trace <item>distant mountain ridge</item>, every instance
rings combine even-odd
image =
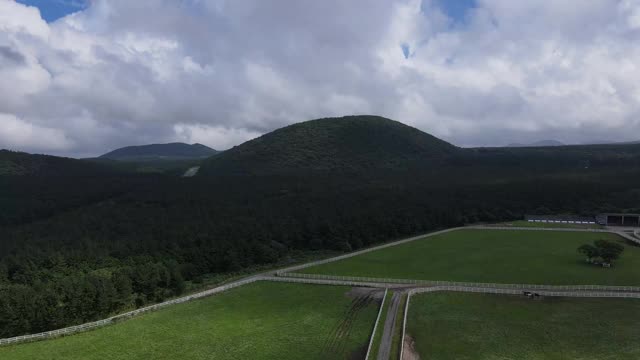
[[[92,163],[81,160],[47,155],[29,154],[29,153],[6,150],[0,150],[0,176],[5,175],[27,175],[50,176],[70,176],[101,175],[108,174],[118,171],[100,164]]]
[[[563,143],[555,140],[540,140],[542,141],[538,141],[531,143],[512,143],[508,145],[506,146],[508,147],[542,147],[559,146],[563,146],[567,145]]]
[[[177,142],[176,143],[156,144],[133,146],[129,146],[117,149],[102,155],[99,158],[122,161],[169,160],[202,159],[216,154],[219,152],[202,144],[195,143],[191,145]]]
[[[459,152],[459,148],[424,132],[396,121],[377,116],[361,115],[319,119],[299,123],[281,128],[228,150],[218,156],[206,160],[197,175],[228,174],[268,174],[306,172],[363,171],[377,169],[407,169],[416,165],[422,166],[432,161],[440,161],[447,156]]]

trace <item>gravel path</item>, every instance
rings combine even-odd
[[[399,308],[400,300],[402,296],[402,292],[395,292],[391,300],[390,306],[389,306],[384,326],[381,341],[377,358],[379,360],[388,360],[390,355],[395,325],[398,312]]]

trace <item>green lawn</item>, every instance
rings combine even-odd
[[[621,237],[606,233],[568,232],[513,230],[485,230],[463,229],[371,252],[350,258],[300,270],[304,273],[408,279],[537,284],[591,284],[614,285],[640,285],[640,247],[627,245]],[[587,264],[576,250],[578,246],[598,239],[607,239],[625,244],[625,251],[620,259],[609,269]]]
[[[620,360],[640,359],[640,343],[637,339],[640,332],[640,299],[600,299],[546,298],[539,300],[532,300],[519,296],[453,293],[417,294],[411,298],[408,317],[407,332],[414,342],[414,348],[422,359],[455,360],[511,359],[518,360],[563,360],[570,359],[593,360],[613,359]]]
[[[32,343],[0,348],[0,360],[72,359],[90,360],[127,359],[347,359],[357,356],[364,357],[379,305],[379,299],[375,299],[362,292],[350,294],[351,288],[347,287],[260,282],[243,286],[215,296],[171,307],[126,321],[122,323],[67,337]]]

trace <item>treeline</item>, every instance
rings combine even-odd
[[[205,275],[233,272],[254,266],[294,260],[294,254],[327,249],[349,251],[392,239],[463,224],[517,219],[528,213],[572,213],[591,214],[601,211],[635,210],[640,200],[640,192],[636,186],[640,171],[542,173],[510,174],[506,171],[465,173],[461,168],[343,174],[309,174],[261,176],[174,178],[162,176],[139,176],[130,181],[111,179],[114,191],[95,191],[102,180],[74,182],[74,178],[56,177],[24,182],[20,177],[4,178],[0,199],[23,199],[29,204],[45,204],[48,216],[40,214],[31,220],[6,218],[0,229],[0,336],[4,337],[49,330],[94,320],[181,294],[189,282],[200,282]],[[18,202],[2,202],[3,212],[9,215],[14,207],[28,214],[31,207]],[[64,200],[66,193],[75,199],[73,205]]]
[[[150,262],[130,265],[120,264],[114,269],[104,268],[96,270],[79,271],[72,266],[68,266],[63,256],[53,256],[45,268],[38,264],[21,262],[19,258],[11,258],[3,264],[4,283],[0,283],[0,336],[6,337],[18,334],[40,332],[99,319],[123,309],[134,308],[161,301],[184,292],[185,283],[176,262],[160,263]],[[7,283],[7,272],[13,272],[11,282]]]

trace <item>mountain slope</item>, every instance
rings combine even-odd
[[[109,167],[103,165],[75,159],[44,155],[31,154],[6,150],[0,150],[0,175],[27,175],[50,176],[69,176],[98,175],[110,173],[116,171]]]
[[[300,172],[357,171],[372,169],[405,169],[414,165],[423,164],[428,160],[437,161],[447,155],[456,153],[459,149],[452,145],[428,134],[399,122],[376,116],[346,116],[348,117],[318,119],[292,125],[279,129],[226,151],[218,156],[206,160],[199,172],[204,175],[219,174],[267,174]]]
[[[130,146],[117,149],[100,156],[100,158],[123,161],[147,161],[157,160],[200,159],[215,155],[217,151],[201,144],[195,144],[191,145],[183,143],[169,143],[167,144],[155,144],[136,146]]]
[[[566,146],[563,143],[556,140],[540,140],[542,141],[538,141],[531,143],[513,143],[506,146],[508,147],[541,147],[562,146]]]

